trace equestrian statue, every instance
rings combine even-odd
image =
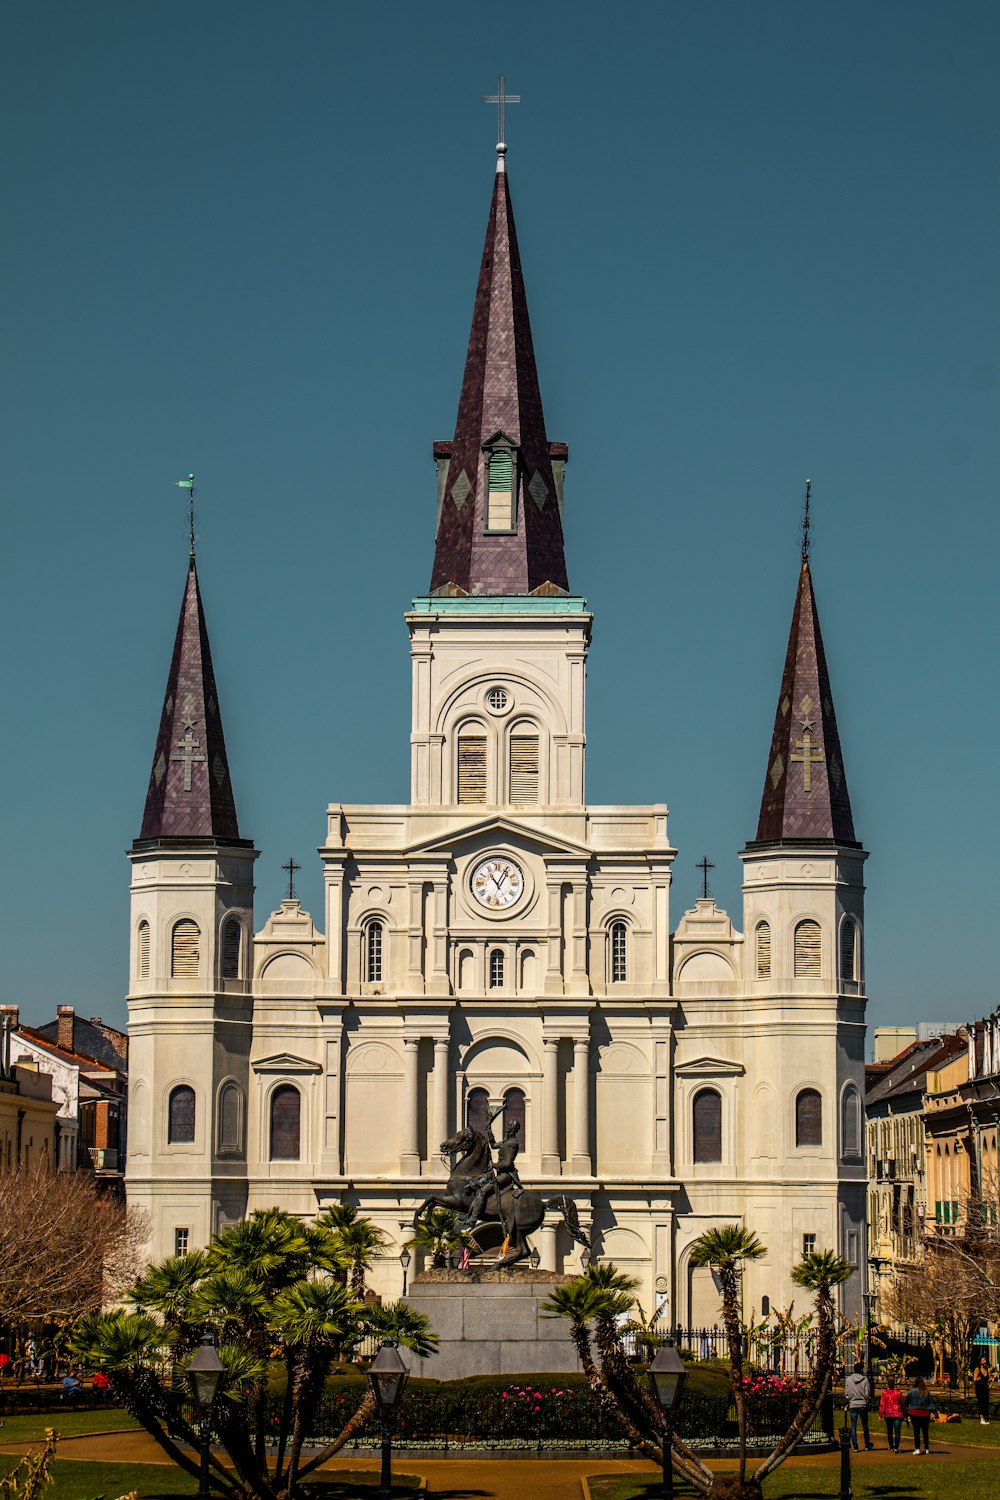
[[[515,1163],[519,1148],[519,1123],[511,1122],[498,1145],[493,1135],[492,1124],[504,1107],[501,1103],[491,1108],[485,1132],[468,1125],[440,1146],[442,1155],[459,1158],[453,1166],[444,1192],[427,1196],[414,1215],[415,1230],[432,1208],[444,1208],[459,1213],[459,1228],[471,1235],[480,1224],[500,1224],[504,1232],[504,1250],[496,1264],[506,1268],[528,1258],[532,1252],[527,1236],[539,1228],[548,1209],[560,1210],[571,1237],[589,1250],[589,1240],[580,1225],[575,1203],[564,1194],[544,1202],[540,1194],[523,1186]]]

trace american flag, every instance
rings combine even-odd
[[[470,1264],[471,1256],[470,1250],[468,1246],[464,1246],[460,1259],[460,1268],[463,1272],[468,1269]]]

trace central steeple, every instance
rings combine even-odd
[[[433,445],[438,471],[439,515],[431,593],[439,595],[517,595],[569,593],[562,530],[562,480],[568,449],[547,439],[503,147],[499,152],[454,439]]]

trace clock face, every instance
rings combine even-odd
[[[471,878],[471,888],[474,898],[484,907],[491,911],[504,910],[517,902],[524,890],[524,876],[516,863],[507,857],[495,855],[482,860],[474,869]]]

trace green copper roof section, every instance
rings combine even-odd
[[[410,611],[415,614],[425,614],[479,616],[500,614],[529,615],[589,614],[586,598],[575,596],[550,595],[542,596],[518,595],[480,595],[459,597],[445,596],[423,596],[413,599]]]

